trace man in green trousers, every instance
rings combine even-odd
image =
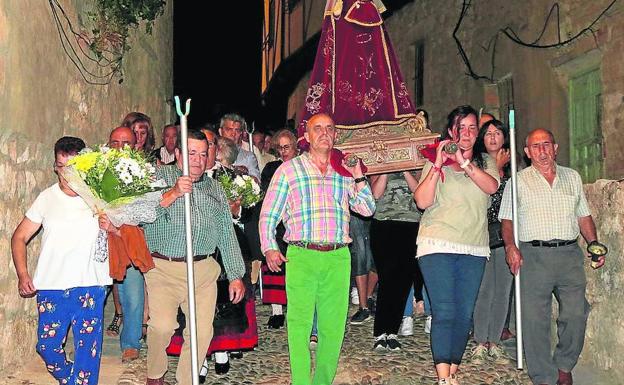
[[[321,113],[313,116],[307,121],[305,138],[310,144],[309,151],[281,165],[274,174],[263,203],[259,226],[262,250],[271,271],[280,271],[282,263],[287,263],[286,288],[288,302],[287,323],[292,385],[330,385],[335,377],[344,331],[347,313],[350,277],[349,230],[350,209],[364,216],[371,216],[375,208],[375,202],[359,162],[354,166],[349,166],[343,160],[339,166],[330,161],[336,136],[334,121],[329,115]],[[318,318],[318,346],[316,352],[316,366],[314,378],[310,379],[311,362],[308,344],[315,310]],[[286,230],[284,238],[289,245],[285,256],[280,253],[275,238],[275,229],[280,220],[284,223]]]

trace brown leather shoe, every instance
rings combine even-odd
[[[569,372],[565,372],[559,369],[558,372],[558,378],[557,385],[573,385],[573,383],[572,374]]]
[[[165,385],[164,376],[165,378],[164,374],[163,376],[157,379],[153,379],[147,378],[146,385]]]
[[[128,349],[124,349],[122,353],[121,359],[123,363],[125,363],[130,362],[139,358],[139,351],[136,349],[130,348]]]

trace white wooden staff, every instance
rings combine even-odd
[[[516,142],[515,119],[515,112],[512,108],[509,112],[510,141],[511,163],[512,203],[512,213],[513,233],[515,245],[519,250],[518,231],[518,218],[517,195],[517,179]],[[520,268],[514,278],[516,327],[516,342],[517,364],[517,369],[523,369],[523,346],[522,327],[521,304]]]
[[[255,131],[255,121],[252,121],[251,128],[251,130],[246,130],[248,134],[248,141],[251,153],[252,152],[257,158],[262,154],[256,154],[255,145],[254,147],[253,140],[253,134]],[[259,289],[260,298],[262,301],[263,297],[262,278],[261,268],[258,274],[258,281],[257,281]]]
[[[199,381],[197,345],[197,332],[196,311],[195,294],[194,273],[192,240],[190,194],[185,192],[184,196],[186,241],[188,298],[189,312],[187,315],[187,325],[190,329],[190,343],[191,363],[192,385],[198,385]],[[188,149],[187,142],[188,138],[187,117],[190,111],[190,105],[191,99],[186,99],[185,113],[183,114],[181,110],[179,97],[175,96],[177,114],[180,118],[181,132],[181,145],[183,165],[183,176],[189,176],[189,170]]]

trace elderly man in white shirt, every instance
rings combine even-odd
[[[507,184],[499,211],[507,261],[514,275],[522,268],[521,290],[523,326],[527,331],[524,340],[528,374],[535,385],[572,385],[572,370],[576,364],[583,347],[586,323],[589,312],[589,305],[585,297],[586,279],[583,264],[585,256],[576,241],[580,233],[588,243],[597,242],[596,229],[584,193],[580,176],[575,170],[558,165],[555,161],[558,147],[551,132],[544,129],[534,129],[527,137],[525,152],[531,161],[532,165],[518,173],[518,220],[520,248],[515,247],[512,227],[511,184]],[[551,354],[551,310],[553,293],[559,303],[559,312],[557,321],[558,345]],[[595,267],[601,267],[604,263],[603,255]]]

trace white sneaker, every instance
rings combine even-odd
[[[412,336],[414,332],[413,331],[413,318],[408,316],[404,317],[403,316],[402,322],[399,329],[398,335],[403,336]]]
[[[351,303],[354,305],[359,305],[359,296],[358,292],[357,287],[353,287],[351,290],[350,296],[351,298]]]
[[[424,330],[424,331],[426,334],[430,334],[431,332],[431,328],[432,316],[430,315],[428,316],[427,317],[425,321]]]
[[[431,317],[429,314],[425,320],[425,333],[430,334],[431,334]]]

